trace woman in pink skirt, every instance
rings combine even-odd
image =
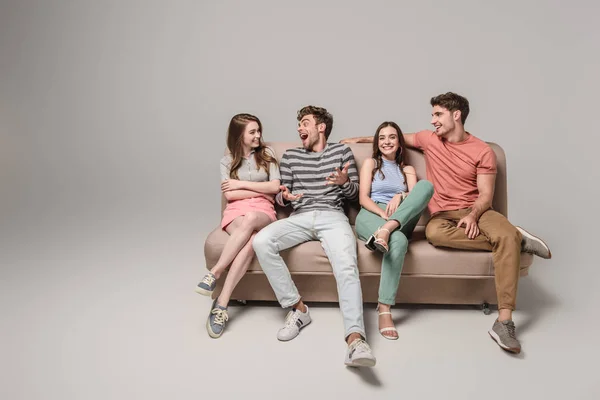
[[[238,114],[233,117],[228,128],[227,146],[230,153],[221,159],[221,189],[228,203],[223,215],[221,226],[230,236],[217,263],[195,288],[198,293],[210,296],[215,288],[216,283],[226,268],[230,267],[219,297],[213,302],[206,326],[210,336],[214,338],[220,337],[228,320],[227,307],[232,291],[245,273],[254,256],[252,241],[258,231],[277,219],[274,207],[274,195],[279,192],[280,176],[278,165],[274,151],[263,144],[262,137],[262,125],[258,118],[249,114]]]

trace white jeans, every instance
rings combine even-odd
[[[356,243],[356,238],[345,214],[337,211],[311,211],[292,215],[287,218],[273,222],[258,232],[253,241],[253,247],[258,260],[274,291],[281,306],[285,308],[290,307],[297,303],[301,297],[291,277],[289,270],[279,252],[307,241],[319,240],[331,264],[336,281],[340,306],[344,322],[345,338],[352,333],[358,333],[366,337],[364,328],[362,295],[357,264]]]

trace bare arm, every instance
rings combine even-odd
[[[250,198],[261,197],[261,196],[270,200],[274,199],[272,195],[264,194],[249,190],[230,190],[228,191],[224,191],[223,194],[227,201],[232,201],[245,199]]]
[[[416,134],[412,133],[413,134],[403,134],[403,136],[406,146],[411,148],[415,148],[415,138]]]
[[[407,165],[403,168],[403,170],[406,176],[408,192],[410,192],[413,188],[416,185],[417,181],[416,171],[413,166]]]
[[[351,143],[372,143],[375,137],[372,136],[365,136],[361,137],[357,137],[347,138],[340,140],[340,143],[348,144]],[[415,134],[403,134],[404,139],[407,147],[415,148]]]
[[[465,233],[469,239],[474,239],[480,233],[477,221],[482,214],[491,207],[495,186],[495,182],[496,174],[477,174],[477,185],[479,193],[478,199],[475,202],[472,207],[472,211],[458,222],[457,226],[460,227],[465,224]]]
[[[359,188],[359,201],[361,206],[367,210],[377,215],[383,216],[381,218],[387,219],[384,209],[383,211],[370,197],[372,178],[372,172],[375,167],[374,159],[366,159],[364,162],[360,171]]]
[[[270,181],[262,182],[240,181],[241,185],[240,189],[250,190],[266,194],[278,194],[280,185],[280,179]]]
[[[248,190],[256,192],[258,194],[263,194],[274,195],[279,192],[279,187],[280,183],[279,179],[275,179],[270,181],[262,182],[254,182],[241,180],[231,179],[227,179],[221,183],[221,190],[224,192],[235,190]]]
[[[373,138],[372,136],[368,136],[366,137],[358,137],[346,138],[342,139],[339,143],[347,144],[354,143],[371,143],[373,142]]]
[[[471,214],[474,214],[475,218],[477,219],[487,210],[491,207],[495,189],[495,184],[496,174],[477,174],[477,186],[479,194],[478,198],[473,205],[472,208]]]

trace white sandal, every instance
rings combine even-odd
[[[389,340],[397,340],[399,337],[397,329],[394,327],[387,327],[379,329],[380,334],[385,338]],[[378,312],[378,316],[385,315],[390,315],[393,313],[389,312]],[[384,332],[396,332],[396,336],[393,336],[385,335]],[[379,307],[377,307],[378,311]]]
[[[389,247],[387,242],[386,242],[382,239],[377,237],[378,233],[381,231],[385,231],[390,235],[391,235],[390,231],[388,229],[384,228],[378,228],[374,235],[375,239],[373,243],[374,247],[378,250],[384,254],[388,252],[389,251]]]

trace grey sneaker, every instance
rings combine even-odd
[[[516,225],[517,230],[522,234],[522,251],[533,254],[545,259],[550,259],[552,255],[550,250],[548,246],[539,238],[526,231],[526,230]]]
[[[223,307],[217,304],[217,299],[215,299],[212,305],[210,313],[208,317],[206,327],[209,335],[213,338],[219,338],[222,334],[224,330],[226,322],[228,321],[227,307]]]
[[[494,339],[501,348],[510,352],[518,354],[521,350],[521,346],[519,342],[516,337],[515,329],[515,325],[512,320],[500,321],[496,320],[492,328],[489,332],[490,336]]]
[[[306,312],[302,312],[296,309],[293,309],[287,314],[284,327],[279,330],[277,334],[277,339],[281,341],[288,341],[296,337],[299,333],[302,328],[311,323],[311,319],[308,308],[306,305]]]
[[[345,366],[356,367],[373,367],[376,363],[376,359],[373,355],[370,347],[365,340],[361,339],[356,339],[349,345],[346,353],[345,362]]]
[[[200,294],[208,296],[211,296],[216,286],[216,278],[213,274],[209,272],[209,273],[205,275],[202,281],[196,286],[195,291]]]

